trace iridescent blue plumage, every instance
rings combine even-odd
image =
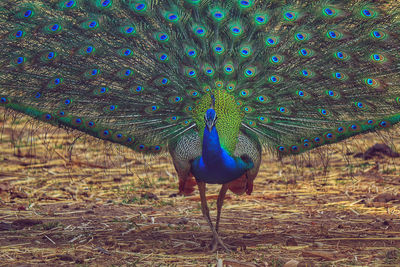
[[[216,119],[216,115],[215,110],[210,109],[206,112],[205,119],[206,126],[204,130],[202,148],[202,155],[193,160],[191,167],[191,171],[198,181],[214,184],[224,184],[237,179],[243,175],[250,169],[254,168],[254,164],[250,159],[248,162],[244,162],[240,157],[232,157],[225,149],[221,147],[217,130],[215,125]]]

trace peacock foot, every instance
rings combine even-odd
[[[227,247],[219,236],[218,234],[213,236],[213,238],[210,248],[211,246],[211,252],[213,252],[217,251],[219,246],[220,246],[227,252],[231,252],[231,250]]]

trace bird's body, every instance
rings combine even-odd
[[[239,157],[232,157],[225,149],[221,148],[217,131],[215,125],[209,133],[207,129],[204,130],[202,149],[202,156],[195,159],[192,163],[191,171],[198,181],[203,181],[207,183],[211,183],[224,184],[232,181],[240,177],[248,170],[254,167],[254,163],[246,163]]]
[[[220,1],[198,0],[61,0],[5,0],[0,2],[0,106],[17,111],[58,126],[65,126],[99,138],[130,147],[136,151],[154,154],[169,150],[180,180],[180,194],[193,193],[194,176],[199,186],[203,210],[214,236],[213,248],[222,243],[217,234],[219,217],[225,193],[229,189],[238,194],[246,192],[250,194],[260,166],[262,145],[271,149],[280,155],[296,154],[322,145],[334,143],[359,134],[392,126],[400,121],[400,18],[400,4],[396,1],[380,6],[370,1],[276,1],[236,0]],[[218,205],[217,226],[213,228],[205,199],[205,183],[222,184]]]

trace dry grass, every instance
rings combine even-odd
[[[170,197],[177,189],[177,178],[169,158],[163,157],[147,159],[126,149],[87,139],[76,139],[63,131],[48,127],[31,126],[24,119],[11,127],[10,122],[2,122],[2,142],[0,148],[0,265],[19,265],[23,264],[47,266],[61,265],[84,266],[211,266],[217,264],[218,259],[233,259],[242,262],[240,266],[282,266],[292,258],[303,264],[313,264],[319,266],[400,266],[400,205],[400,158],[383,157],[364,160],[352,157],[354,153],[363,151],[383,138],[395,148],[400,149],[399,127],[381,137],[371,134],[294,158],[285,158],[281,163],[266,153],[252,196],[235,196],[229,192],[222,214],[222,237],[226,243],[234,248],[234,252],[213,254],[207,252],[211,234],[201,215],[198,193],[188,197]],[[219,186],[209,186],[208,193],[213,216],[215,216],[215,201]],[[29,128],[38,129],[34,138],[29,137]]]

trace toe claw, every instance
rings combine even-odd
[[[229,253],[230,252],[232,251],[224,244],[224,243],[220,238],[218,235],[217,237],[213,237],[213,239],[211,245],[211,252],[213,252],[217,251],[219,246],[221,246],[225,251]]]

